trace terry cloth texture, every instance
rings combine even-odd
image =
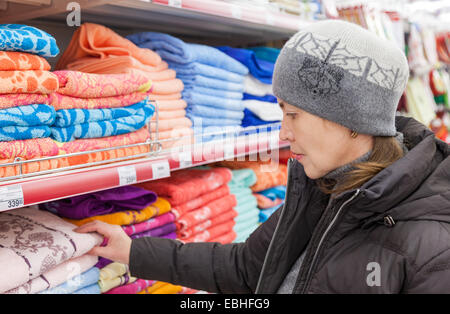
[[[409,74],[408,64],[404,53],[393,43],[381,39],[359,26],[345,21],[330,20],[316,23],[295,34],[284,46],[275,65],[273,84],[274,95],[290,104],[328,120],[333,121],[360,133],[378,136],[395,136],[395,112],[400,98],[405,88]]]

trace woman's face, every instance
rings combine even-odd
[[[283,111],[283,119],[280,134],[280,139],[290,142],[291,150],[294,154],[294,157],[303,165],[306,175],[313,180],[322,177],[331,171],[360,157],[371,149],[371,137],[358,135],[356,139],[350,136],[351,131],[345,127],[309,113],[296,107],[279,100],[279,104]]]

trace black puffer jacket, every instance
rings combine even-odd
[[[320,192],[313,180],[306,177],[301,164],[294,160],[290,160],[287,197],[284,207],[276,212],[250,236],[245,243],[222,245],[215,243],[204,243],[182,244],[174,240],[151,238],[133,239],[130,257],[130,271],[133,276],[159,280],[219,293],[276,293],[283,280],[308,243],[308,248],[294,289],[294,293],[450,293],[450,167],[449,146],[435,138],[433,133],[413,119],[397,117],[397,130],[403,133],[410,149],[407,155],[382,171],[358,189],[343,193],[327,206],[330,197]]]

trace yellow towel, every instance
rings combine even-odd
[[[160,282],[156,282],[156,283],[140,292],[137,294],[176,294],[182,291],[182,287],[177,285],[169,284],[171,283]]]

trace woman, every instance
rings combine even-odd
[[[356,25],[340,21],[324,21],[315,23],[292,37],[283,48],[275,66],[273,89],[284,112],[280,138],[290,142],[295,159],[290,159],[286,203],[254,232],[245,243],[221,245],[217,243],[202,243],[182,244],[171,239],[145,238],[130,240],[119,227],[97,222],[79,227],[79,232],[98,232],[109,239],[109,246],[93,249],[91,253],[130,265],[131,276],[159,280],[212,292],[233,293],[450,293],[450,168],[449,147],[424,126],[412,119],[395,116],[396,107],[408,79],[408,66],[404,54],[393,44],[382,40]]]

